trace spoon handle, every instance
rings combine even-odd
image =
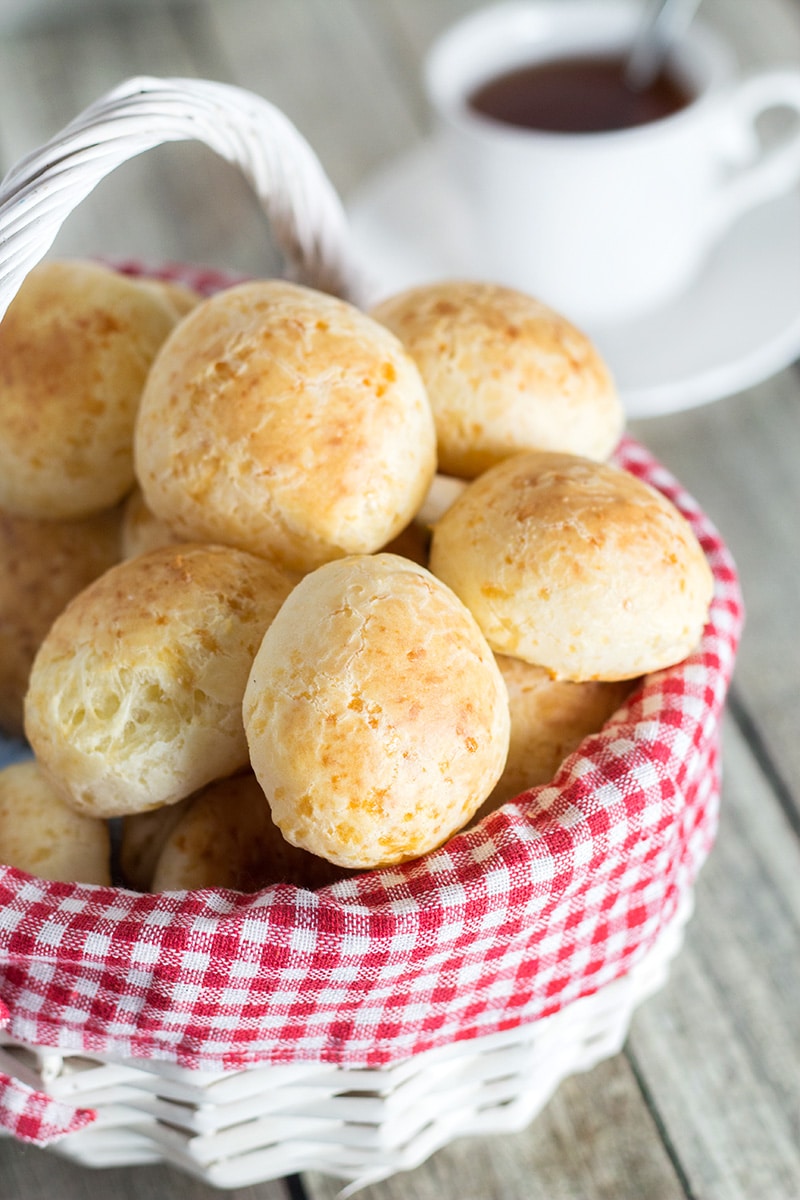
[[[699,0],[646,0],[643,12],[625,68],[625,84],[636,91],[643,91],[655,80],[672,44],[689,25],[699,4]]]

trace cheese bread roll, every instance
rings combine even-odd
[[[436,421],[439,469],[448,475],[470,479],[512,454],[528,449],[561,450],[605,460],[619,441],[625,416],[611,373],[590,339],[562,316],[527,294],[496,284],[460,280],[418,286],[388,298],[372,310],[372,315],[398,336],[416,362],[425,382]]]
[[[36,655],[25,702],[25,731],[35,752],[78,811],[110,818],[174,803],[215,779],[231,773],[247,764],[247,749],[241,715],[242,698],[252,661],[264,633],[291,588],[293,582],[270,562],[232,548],[188,544],[157,550],[116,565],[76,597],[56,620]]]
[[[126,884],[135,890],[146,892],[150,890],[155,870],[165,842],[191,800],[188,796],[179,802],[148,811],[130,814],[122,818],[119,843],[119,865],[122,876]]]
[[[34,760],[11,764],[0,772],[0,861],[46,880],[111,885],[111,845],[108,824],[103,820],[77,813],[65,800],[50,778]]]
[[[417,368],[394,335],[349,304],[312,289],[277,280],[238,285],[207,299],[185,317],[165,344],[150,372],[138,419],[135,442],[136,470],[147,504],[156,516],[187,538],[227,544],[270,557],[301,573],[346,554],[374,552],[407,526],[423,500],[435,471],[435,432],[429,402]]]
[[[455,591],[474,615],[493,650],[546,668],[554,678],[576,680],[631,678],[678,663],[696,647],[706,622],[713,589],[712,573],[691,526],[665,496],[621,468],[570,455],[542,451],[521,454],[502,462],[471,483],[434,527],[429,568]]]
[[[176,309],[154,290],[97,263],[55,260],[42,263],[29,273],[0,324],[0,508],[24,516],[42,519],[76,519],[114,506],[133,486],[133,425],[147,374],[157,351],[177,321]]]
[[[351,557],[317,569],[300,582],[265,635],[253,665],[244,700],[244,716],[252,766],[270,803],[274,820],[290,842],[348,868],[373,867],[410,860],[438,846],[467,822],[499,779],[507,753],[509,733],[508,699],[501,674],[475,621],[456,597],[424,568],[393,554]]]
[[[264,793],[254,775],[248,772],[209,785],[181,807],[179,819],[165,837],[150,886],[153,892],[218,887],[244,891],[255,891],[276,883],[285,883],[313,889],[327,885],[345,876],[347,872],[323,859],[287,842],[273,821]]]
[[[120,558],[120,512],[118,508],[74,521],[47,521],[21,517],[0,511],[0,728],[16,737],[23,732],[23,701],[34,656],[54,620],[73,597]]]
[[[554,680],[545,669],[505,655],[497,655],[497,662],[509,693],[510,725],[510,741],[508,757],[502,775],[480,816],[529,788],[549,783],[566,757],[573,752],[587,736],[600,730],[608,719],[620,708],[634,686],[632,680],[575,682]]]

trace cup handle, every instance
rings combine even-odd
[[[800,72],[788,69],[776,69],[752,76],[741,83],[735,93],[732,119],[738,127],[739,145],[748,144],[755,147],[756,161],[735,171],[729,180],[720,189],[712,215],[712,228],[721,231],[751,208],[787,192],[800,180]],[[756,126],[758,119],[768,111],[778,109],[794,110],[797,120],[795,129],[773,146],[763,150]]]

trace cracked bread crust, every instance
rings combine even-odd
[[[373,553],[407,526],[422,502],[435,472],[435,431],[429,402],[416,365],[393,334],[348,303],[299,285],[271,280],[236,286],[206,300],[186,316],[163,347],[149,375],[136,427],[135,452],[137,474],[149,509],[183,537],[229,544],[270,557],[302,572],[349,553]]]
[[[419,367],[431,402],[437,429],[439,469],[448,475],[470,480],[508,456],[531,448],[565,451],[600,460],[607,458],[619,440],[624,424],[624,413],[612,375],[590,339],[558,313],[527,294],[495,284],[463,280],[421,285],[385,299],[371,313],[398,336]]]
[[[269,800],[275,822],[289,841],[344,867],[365,868],[406,861],[434,849],[465,824],[493,788],[505,763],[509,732],[508,700],[501,674],[473,618],[451,592],[422,567],[394,554],[352,557],[317,569],[299,584],[264,637],[245,693],[244,716],[252,766]]]
[[[434,527],[429,569],[450,586],[472,612],[493,650],[546,668],[554,678],[570,680],[612,680],[636,677],[680,662],[696,647],[707,619],[713,586],[711,570],[690,525],[667,498],[623,469],[576,456],[543,452],[524,453],[501,463],[470,484]]]
[[[215,779],[247,765],[247,749],[240,707],[250,666],[263,635],[295,581],[268,561],[228,547],[189,544],[160,549],[113,567],[77,596],[56,620],[36,655],[25,702],[25,730],[34,752],[77,811],[109,817],[153,809],[179,800]]]

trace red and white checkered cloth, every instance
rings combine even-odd
[[[385,1065],[433,1047],[533,1022],[622,975],[648,951],[691,885],[714,839],[719,795],[719,729],[743,618],[735,566],[720,536],[692,499],[642,446],[626,438],[617,455],[618,463],[667,494],[690,521],[714,569],[715,591],[709,622],[697,651],[681,665],[648,677],[601,732],[585,740],[549,785],[528,791],[438,851],[411,864],[357,876],[315,893],[280,884],[250,896],[222,890],[151,895],[87,885],[47,883],[10,868],[0,867],[0,1023],[15,1040],[69,1052],[165,1060],[197,1069],[231,1069],[264,1062],[316,1061],[355,1066]],[[0,1127],[42,1145],[92,1119],[0,1073]],[[169,268],[172,278],[196,279]]]

